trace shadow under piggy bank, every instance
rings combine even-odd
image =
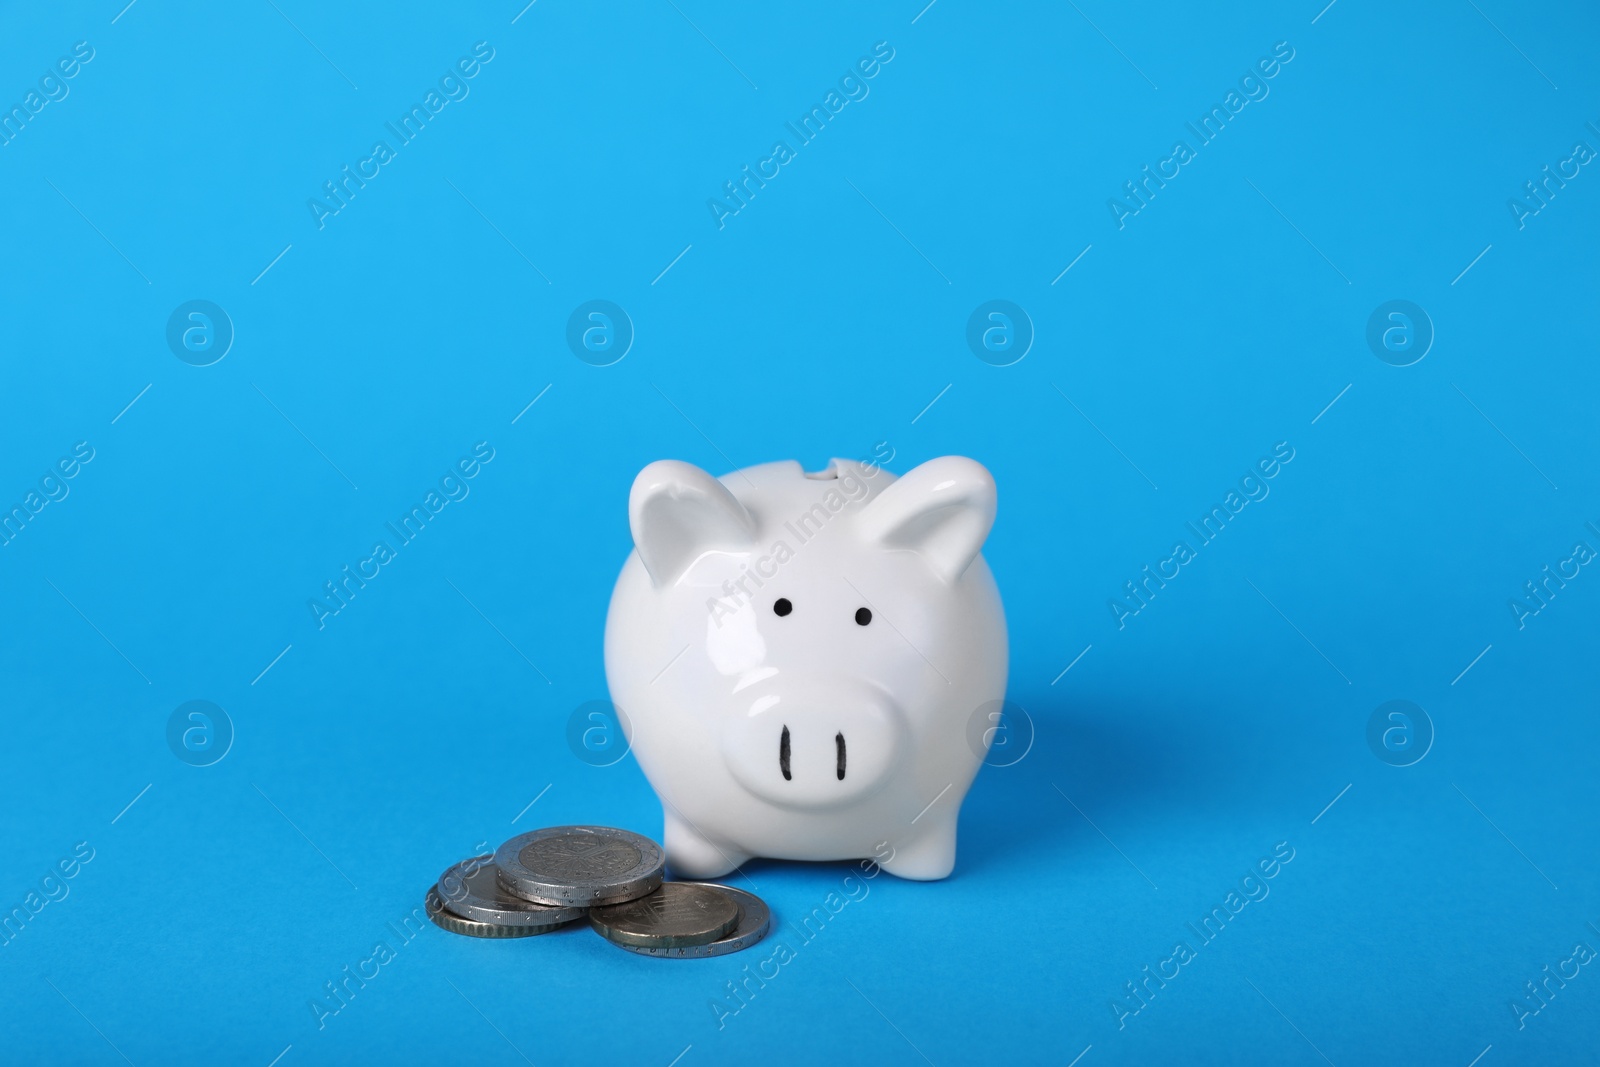
[[[1176,806],[1192,808],[1227,787],[1228,763],[1223,741],[1194,717],[1127,704],[1073,703],[1023,695],[1014,702],[1026,708],[1032,725],[1029,749],[1018,759],[1016,753],[988,757],[966,799],[960,818],[955,877],[984,877],[1001,869],[1022,868],[1089,850],[1110,848],[1106,834],[1120,849],[1171,818]]]

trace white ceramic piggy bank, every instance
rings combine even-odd
[[[632,750],[664,806],[667,863],[679,878],[723,876],[753,856],[801,860],[875,859],[892,874],[913,879],[943,879],[954,866],[958,812],[993,730],[969,742],[969,724],[1004,697],[1008,652],[1003,609],[994,579],[979,552],[995,519],[996,489],[988,470],[970,459],[945,456],[898,477],[878,467],[836,459],[821,473],[807,473],[794,460],[761,465],[716,478],[688,463],[666,460],[647,465],[633,484],[628,511],[636,551],[626,560],[609,606],[604,660],[612,699],[631,723]]]

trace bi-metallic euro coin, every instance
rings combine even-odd
[[[654,841],[630,831],[594,826],[561,826],[526,832],[502,844],[493,857],[501,885],[513,895],[540,904],[583,907],[610,904],[636,899],[652,892],[662,883],[664,875],[664,852]]]

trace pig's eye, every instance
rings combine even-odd
[[[866,626],[872,621],[872,613],[867,607],[862,607],[857,609],[854,617],[857,624],[861,626]]]
[[[781,617],[786,616],[792,612],[793,608],[792,603],[786,598],[780,598],[774,602],[773,609],[775,614]]]

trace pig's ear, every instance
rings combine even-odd
[[[913,469],[882,491],[861,513],[861,527],[866,537],[887,548],[912,550],[920,554],[943,580],[950,583],[960,577],[978,554],[992,526],[996,511],[996,488],[992,476],[982,465],[966,457],[950,456],[931,460]]]
[[[748,512],[726,487],[702,469],[681,461],[661,460],[651,463],[639,473],[631,489],[629,504],[630,529],[639,555],[657,588],[671,586],[697,558],[708,551],[741,549],[754,542],[755,524]]]

